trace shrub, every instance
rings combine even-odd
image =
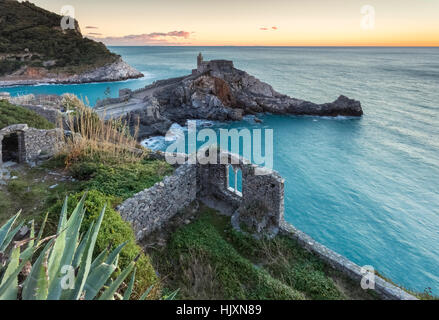
[[[155,160],[145,160],[139,163],[132,163],[113,165],[95,164],[97,163],[87,161],[76,164],[71,167],[71,171],[73,176],[79,179],[84,178],[91,179],[85,183],[85,188],[97,190],[105,194],[120,197],[123,199],[129,198],[136,193],[152,186],[157,182],[162,180],[164,176],[171,174],[173,169],[170,165],[163,161]]]
[[[20,213],[13,217],[0,228],[0,249],[1,257],[5,258],[5,254],[10,248],[10,255],[4,260],[5,268],[0,269],[0,300],[75,300],[84,299],[89,300],[97,298],[101,300],[114,299],[117,290],[134,268],[135,264],[134,259],[128,262],[126,269],[122,270],[115,280],[108,284],[109,279],[117,268],[119,252],[125,245],[117,246],[111,253],[109,247],[104,248],[93,261],[92,256],[105,212],[105,205],[100,209],[95,221],[87,226],[81,225],[84,213],[84,197],[77,204],[71,215],[67,218],[66,205],[61,209],[60,217],[56,235],[43,239],[41,230],[36,237],[33,223],[32,222],[29,238],[18,242],[12,242],[23,225],[14,226]],[[127,299],[131,297],[133,286],[129,284],[123,298]],[[65,272],[65,266],[70,266],[72,270],[70,274]],[[62,287],[62,283],[73,285],[67,289]],[[33,255],[38,253],[38,257],[31,263]],[[80,233],[82,229],[87,232],[81,238]],[[130,283],[134,282],[135,272]],[[70,277],[64,283],[65,277]],[[25,245],[26,249],[22,250]]]
[[[136,243],[134,233],[129,223],[123,220],[117,211],[112,208],[116,200],[114,197],[106,195],[96,190],[93,190],[87,193],[87,197],[85,201],[86,212],[82,227],[85,231],[95,219],[99,216],[100,210],[104,205],[108,204],[106,212],[96,242],[96,247],[98,251],[102,251],[111,244],[114,247],[126,242],[125,246],[120,253],[120,257],[119,264],[121,268],[127,267],[133,259],[139,256],[137,262],[136,282],[134,288],[133,294],[138,297],[141,293],[145,291],[153,284],[157,282],[157,277],[148,257]],[[83,196],[84,192],[73,194],[69,199],[68,206],[68,212],[72,211],[75,203]],[[56,213],[60,211],[61,203],[59,203],[51,208],[52,219],[55,219]]]

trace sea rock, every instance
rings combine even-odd
[[[253,115],[264,112],[279,114],[310,115],[317,116],[361,116],[363,112],[360,102],[346,97],[342,95],[333,102],[322,104],[316,104],[311,102],[290,97],[274,90],[272,86],[263,82],[243,71],[233,67],[233,62],[224,60],[214,60],[212,61],[199,61],[197,68],[193,70],[192,74],[184,77],[158,81],[142,89],[131,92],[127,101],[127,94],[121,95],[119,99],[111,99],[100,104],[95,110],[100,114],[104,114],[104,110],[110,110],[114,114],[121,115],[128,104],[130,111],[124,114],[131,118],[139,118],[141,123],[140,136],[145,137],[155,134],[167,128],[173,123],[178,123],[184,125],[187,119],[199,119],[223,121],[230,120],[240,120],[246,115]],[[154,117],[150,116],[148,110],[154,110]],[[141,98],[144,103],[137,103]]]

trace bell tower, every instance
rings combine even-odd
[[[203,61],[203,57],[201,51],[197,57],[197,69],[199,69],[202,65]]]

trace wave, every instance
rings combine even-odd
[[[140,144],[145,147],[147,148],[155,151],[164,149],[164,148],[166,145],[165,137],[163,136],[154,136],[141,141],[141,143]]]

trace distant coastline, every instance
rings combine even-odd
[[[142,73],[130,66],[120,58],[116,61],[105,66],[94,69],[80,74],[70,75],[69,76],[56,74],[52,75],[43,75],[38,73],[34,76],[28,76],[24,75],[16,76],[11,75],[11,76],[0,77],[0,87],[6,87],[26,85],[51,84],[76,84],[98,82],[107,82],[120,81],[140,78],[144,76]]]

